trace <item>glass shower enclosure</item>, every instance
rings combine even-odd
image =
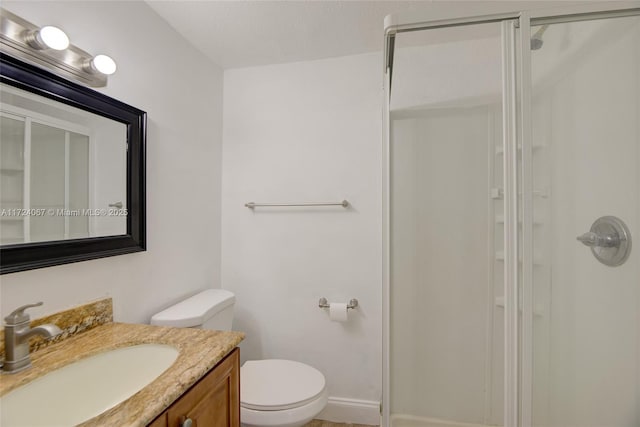
[[[640,3],[584,6],[431,22],[388,18],[386,25],[385,68],[387,104],[385,114],[385,209],[383,425],[391,427],[478,427],[485,426],[640,427],[640,207]]]

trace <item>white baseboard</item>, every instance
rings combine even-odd
[[[316,418],[319,419],[333,422],[372,425],[380,425],[379,402],[335,397],[329,397],[327,405],[323,410]]]

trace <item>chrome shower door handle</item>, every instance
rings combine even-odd
[[[585,245],[591,247],[620,247],[620,236],[616,233],[617,234],[600,235],[594,232],[590,231],[579,236],[576,239],[583,243]]]
[[[577,237],[576,239],[583,243],[584,245],[592,247],[594,246],[598,246],[597,242],[598,240],[598,236],[596,233],[592,232],[587,232]]]
[[[604,216],[596,220],[591,227],[590,231],[578,236],[577,240],[590,247],[593,254],[601,263],[610,266],[618,266],[624,263],[627,259],[631,250],[631,235],[625,223],[617,217],[611,216]]]

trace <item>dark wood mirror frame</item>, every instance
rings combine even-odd
[[[0,274],[16,272],[81,261],[136,252],[146,250],[146,113],[140,110],[88,88],[72,82],[40,68],[26,63],[0,52],[0,78],[1,82],[86,111],[126,124],[128,145],[127,156],[127,188],[126,203],[127,209],[126,234],[121,235],[7,245],[0,247]]]

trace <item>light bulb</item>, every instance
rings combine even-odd
[[[106,55],[99,54],[92,59],[90,63],[92,69],[106,75],[111,75],[116,71],[117,67],[115,61],[110,57]]]
[[[56,27],[52,26],[46,26],[38,30],[35,36],[35,38],[39,44],[45,48],[48,48],[56,50],[62,50],[66,49],[69,45],[69,39],[67,35],[60,29]]]

